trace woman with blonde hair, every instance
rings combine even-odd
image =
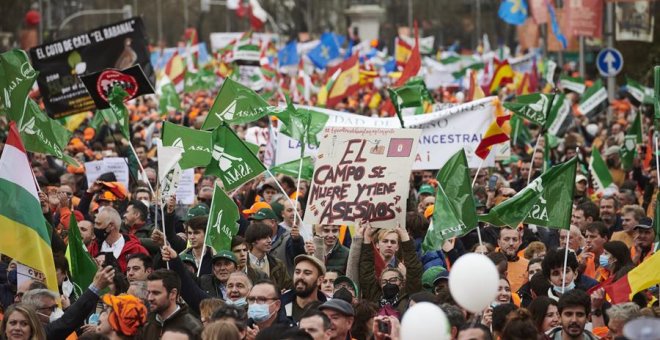
[[[45,333],[35,311],[30,306],[18,303],[11,305],[4,314],[4,317],[2,321],[2,332],[1,339],[22,340],[41,340],[46,339]]]
[[[236,326],[233,321],[227,320],[218,320],[206,325],[202,333],[202,340],[241,340],[241,334]]]

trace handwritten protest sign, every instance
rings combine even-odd
[[[305,215],[304,222],[310,224],[351,225],[360,220],[369,220],[374,228],[392,228],[405,223],[406,201],[409,189],[408,179],[414,159],[421,130],[413,129],[392,129],[336,127],[328,127],[321,133],[321,142],[317,158]]]
[[[129,186],[129,171],[126,158],[110,157],[98,161],[85,162],[85,165],[84,163],[88,186],[91,186],[94,181],[102,174],[108,172],[113,172],[117,179],[117,181],[122,183],[127,189]]]

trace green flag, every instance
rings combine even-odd
[[[89,125],[97,131],[101,126],[106,125],[111,125],[117,123],[117,118],[111,108],[106,108],[108,109],[97,110],[93,116],[91,121]]]
[[[117,123],[119,124],[120,130],[123,136],[130,141],[131,140],[129,124],[129,113],[127,109],[124,104],[124,98],[128,97],[128,93],[120,86],[113,86],[108,97],[108,102],[110,106],[110,111],[114,116]]]
[[[397,115],[400,121],[401,127],[404,127],[402,112],[404,108],[413,107],[421,107],[423,103],[423,93],[425,89],[421,84],[406,84],[396,88],[387,88],[391,100]]]
[[[565,133],[572,120],[573,115],[571,113],[570,100],[567,100],[565,94],[559,94],[554,96],[552,106],[547,117],[545,125],[547,132],[551,134],[554,137],[562,137]]]
[[[562,89],[566,90],[570,90],[579,94],[583,94],[586,88],[583,78],[579,77],[570,77],[565,75],[561,75],[559,79],[559,85]]]
[[[295,160],[291,161],[274,166],[270,168],[270,172],[277,173],[292,176],[293,178],[297,178],[299,174],[300,164],[300,158]],[[311,180],[313,175],[314,167],[313,161],[311,157],[303,157],[302,160],[302,170],[300,173],[300,178],[306,180]]]
[[[231,242],[233,237],[237,234],[238,230],[237,222],[240,216],[238,208],[233,200],[216,184],[214,189],[206,231],[206,244],[210,246],[217,252],[223,250],[231,250]]]
[[[516,96],[516,103],[503,103],[504,107],[544,128],[554,100],[554,95],[550,94],[533,93],[528,95]]]
[[[511,129],[511,140],[514,145],[526,145],[531,143],[532,137],[531,133],[525,124],[522,117],[515,115],[512,115],[510,121]]]
[[[574,158],[566,162],[553,167],[532,182],[513,197],[508,199],[491,209],[488,214],[479,216],[479,220],[499,226],[517,227],[521,222],[554,228],[569,229],[572,211],[574,184],[578,159]]]
[[[265,171],[266,169],[260,161],[228,126],[223,124],[213,131],[213,141],[212,158],[206,169],[206,174],[216,175],[222,180],[225,190],[229,191],[234,189]]]
[[[14,49],[7,52],[0,54],[0,109],[6,113],[10,120],[17,122],[17,125],[21,126],[21,119],[25,111],[28,104],[28,95],[38,74],[32,67],[24,50]]]
[[[582,96],[578,106],[578,110],[582,115],[586,115],[590,113],[602,103],[607,101],[608,97],[607,92],[603,84],[601,79],[598,79],[593,85],[586,90]]]
[[[465,152],[462,148],[447,161],[437,175],[439,190],[437,191],[432,222],[432,226],[430,226],[422,245],[424,251],[438,250],[444,241],[451,238],[460,236],[475,228],[478,224],[471,184],[470,172],[467,163]]]
[[[462,68],[458,71],[452,73],[452,75],[455,79],[459,79],[465,77],[467,73],[468,70],[480,70],[485,68],[485,64],[482,62],[476,62],[468,66]]]
[[[33,100],[29,98],[27,107],[23,116],[23,123],[19,130],[26,149],[29,151],[48,154],[60,159],[67,163],[76,167],[80,166],[76,160],[65,153],[66,148],[71,135],[69,131],[57,121],[50,118],[40,110],[37,103]]]
[[[68,243],[65,255],[68,261],[71,276],[71,280],[74,285],[74,291],[79,298],[82,294],[93,281],[95,275],[97,270],[97,267],[95,262],[87,251],[83,243],[77,223],[75,218],[75,214],[71,213],[70,219]]]
[[[622,166],[624,170],[631,170],[633,161],[636,154],[637,144],[642,144],[642,136],[641,119],[640,114],[638,111],[632,124],[628,129],[625,136],[624,143],[620,149],[620,153]]]
[[[162,130],[162,138],[163,146],[170,146],[181,147],[184,151],[181,160],[178,162],[182,169],[207,166],[211,160],[211,153],[213,141],[213,134],[212,132],[193,129],[165,121]]]
[[[265,100],[255,92],[249,88],[229,78],[224,80],[224,82],[204,123],[202,129],[208,130],[213,129],[219,126],[224,122],[235,124],[241,124],[251,122],[257,120],[267,114],[269,106]]]
[[[181,111],[181,106],[180,99],[172,82],[167,84],[163,85],[161,89],[162,93],[159,100],[159,111],[161,116],[167,114],[171,111]]]
[[[598,191],[603,190],[608,187],[613,183],[613,179],[611,174],[608,168],[599,151],[597,147],[592,147],[592,152],[591,157],[589,163],[589,167],[592,177],[593,183],[595,187]]]
[[[325,126],[329,118],[326,114],[314,110],[303,108],[296,108],[287,95],[287,104],[286,108],[274,108],[268,113],[276,117],[285,125],[281,128],[280,132],[292,138],[301,142],[305,141],[305,144],[310,144],[318,146],[320,143],[316,135],[321,132]],[[302,145],[303,149],[307,145]]]
[[[627,91],[635,100],[641,104],[645,104],[652,105],[654,96],[653,93],[653,89],[648,87],[644,86],[636,81],[627,77],[626,78],[626,85]]]
[[[197,72],[193,72],[187,71],[184,78],[184,92],[191,93],[190,92],[211,90],[215,85],[216,80],[216,76],[212,69],[201,69]]]
[[[656,134],[660,132],[660,66],[655,66],[654,69],[654,104],[653,102],[654,108],[654,125]]]

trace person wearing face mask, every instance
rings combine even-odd
[[[552,286],[548,291],[548,296],[556,300],[564,294],[576,288],[585,291],[598,284],[597,282],[589,277],[578,273],[578,264],[577,259],[574,253],[570,252],[566,258],[566,270],[565,283],[563,279],[564,266],[565,248],[548,252],[542,262],[542,271],[544,276],[548,279]]]
[[[630,251],[626,245],[626,244],[620,241],[612,241],[604,243],[603,247],[603,252],[599,257],[599,265],[607,271],[606,279],[613,276],[615,281],[622,277],[629,271],[634,268],[634,265],[630,255]]]
[[[35,310],[39,319],[44,327],[47,339],[64,339],[78,328],[83,325],[88,315],[94,312],[99,298],[99,293],[112,284],[115,274],[115,269],[109,266],[97,271],[92,283],[76,302],[74,303],[64,312],[58,307],[56,301],[58,295],[46,289],[36,289],[26,292],[22,299],[22,303],[29,306]]]
[[[252,288],[252,283],[248,277],[244,272],[236,271],[231,273],[228,280],[226,285],[227,293],[227,299],[225,299],[225,303],[229,305],[233,305],[240,308],[247,308],[247,301],[246,299],[249,292]]]
[[[264,280],[254,285],[250,291],[246,299],[248,303],[248,319],[247,338],[254,339],[260,331],[276,325],[282,325],[291,326],[293,322],[283,313],[277,311],[281,311],[281,298],[279,289],[271,280]]]

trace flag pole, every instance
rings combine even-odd
[[[146,178],[147,178],[146,172],[143,167],[132,144],[130,140],[129,139],[129,143],[128,143],[133,154],[137,162],[140,169],[142,175]],[[146,182],[152,194],[152,196],[156,196],[155,195],[153,188],[151,186],[150,182],[147,180]]]
[[[167,245],[167,240],[165,226],[165,216],[163,207],[164,205],[162,201],[162,193],[159,189],[160,180],[159,180],[157,175],[157,181],[156,183],[158,195],[157,197],[154,195],[157,199],[156,200],[158,205],[160,205],[161,217],[161,224],[163,235],[165,245],[166,243]],[[157,206],[156,205],[155,214],[155,224],[156,226],[158,222],[157,220],[159,207]],[[166,266],[169,271],[170,267],[169,262],[166,262]],[[139,164],[139,159],[138,162]]]
[[[472,182],[471,187],[472,188],[474,188],[475,184],[479,174],[480,170],[481,170],[483,165],[485,161],[485,159],[481,159],[481,160],[478,167]]]
[[[472,182],[471,188],[473,189],[479,174],[485,161],[485,159],[481,159],[480,163],[477,169],[476,173]],[[480,231],[480,227],[478,224],[476,228],[478,239],[480,246],[483,246],[482,237]],[[497,145],[493,146],[493,149],[498,146]]]
[[[302,219],[299,214],[298,211],[297,206],[293,204],[293,202],[281,185],[277,179],[268,168],[266,170],[269,175],[273,178],[276,185],[281,191],[287,199],[292,206],[297,217],[302,221]]]
[[[658,135],[660,132],[656,131],[657,132],[654,132],[655,149],[655,153],[656,167],[657,181],[658,188],[660,188],[660,159],[658,153],[659,149],[658,142]]]
[[[530,166],[528,175],[527,184],[529,184],[531,180],[532,174],[534,171],[533,167],[534,159],[542,133],[543,132],[539,131],[533,151],[532,156],[530,162]]]
[[[301,177],[301,176],[304,154],[306,139],[305,141],[306,134],[303,134],[303,138],[301,152],[301,157],[300,157],[298,173],[296,188],[296,200],[298,199]],[[300,215],[296,213],[296,215],[299,219],[300,223],[299,228],[302,228],[302,219]],[[297,205],[295,206],[292,204],[293,209],[297,212]]]
[[[568,253],[569,249],[570,235],[570,225],[569,227],[569,231],[567,234],[565,249],[564,262],[562,280],[562,292],[560,293],[564,294],[566,283],[567,262]]]
[[[214,194],[212,197],[211,204],[211,208],[209,212],[209,217],[207,220],[207,224],[205,232],[205,234],[203,242],[203,248],[197,272],[197,277],[199,277],[201,273],[201,269],[206,250],[206,241],[208,236],[209,228],[214,211],[213,211],[215,196],[215,188],[217,185],[217,183],[214,183]],[[194,256],[194,251],[193,253],[193,258]]]

